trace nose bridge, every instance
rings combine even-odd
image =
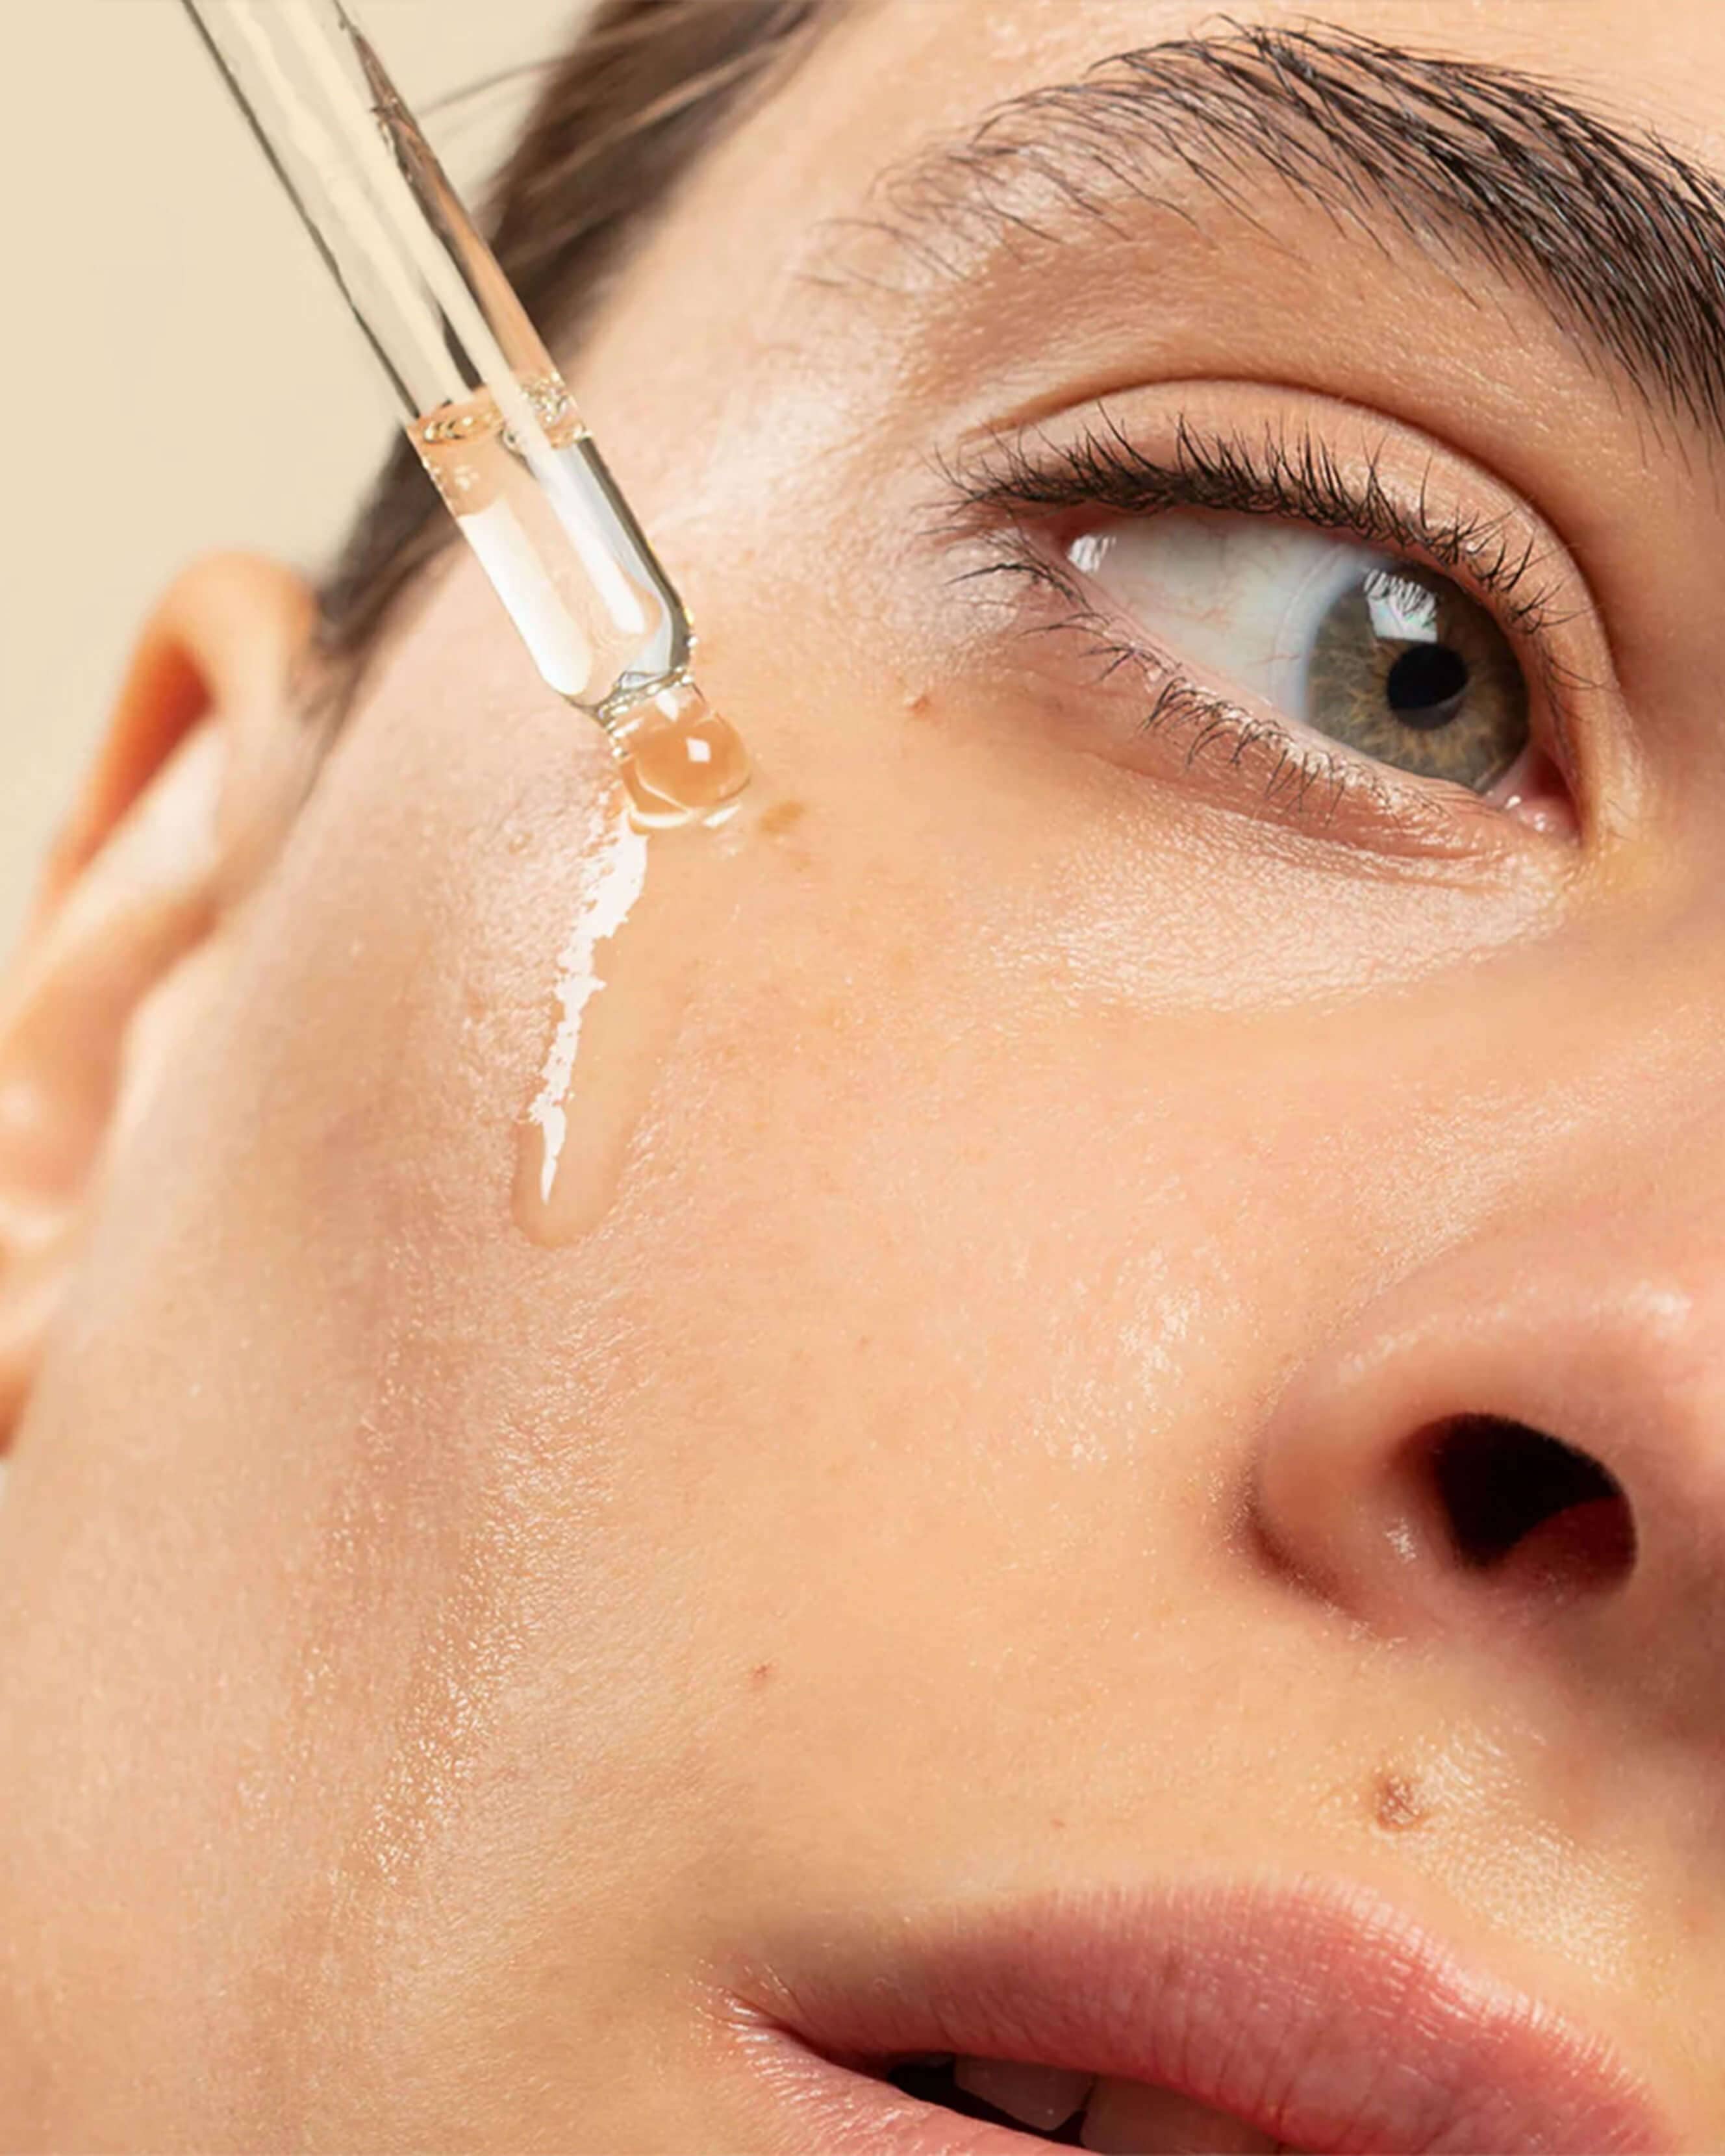
[[[1605,1025],[1625,1044],[1625,1060],[1604,1086],[1599,1115],[1583,1116],[1582,1159],[1555,1162],[1556,1177],[1543,1180],[1520,1261],[1531,1267],[1542,1245],[1554,1296],[1586,1307],[1619,1354],[1662,1369],[1673,1400],[1702,1398],[1717,1375],[1725,1316],[1725,944],[1717,935],[1674,938],[1681,947],[1645,968],[1633,991],[1624,980],[1621,1003],[1603,998]],[[1517,1237],[1512,1235],[1502,1260],[1516,1265]]]
[[[1684,994],[1671,975],[1648,988],[1634,1014],[1602,1015],[1623,1043],[1587,1089],[1594,1096],[1574,1117],[1574,1145],[1554,1147],[1536,1204],[1560,1225],[1567,1214],[1579,1242],[1609,1247],[1639,1275],[1662,1277],[1702,1301],[1725,1254],[1725,949],[1707,999]]]
[[[1665,878],[1638,903],[1615,897],[1580,925],[1560,995],[1548,1002],[1527,978],[1512,981],[1491,1017],[1511,1088],[1520,1086],[1533,1122],[1532,1162],[1553,1204],[1582,1191],[1581,1205],[1608,1196],[1623,1223],[1632,1211],[1668,1232],[1725,1218],[1725,878],[1700,875],[1692,868]],[[1554,1188],[1545,1174],[1580,1177]]]

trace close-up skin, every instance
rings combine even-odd
[[[1341,0],[1214,13],[1173,0],[634,0],[572,119],[552,85],[502,192],[498,247],[699,627],[701,680],[749,743],[752,805],[732,826],[651,840],[656,881],[603,991],[612,1074],[589,1107],[616,1186],[567,1233],[529,1233],[516,1184],[567,960],[617,787],[603,737],[547,688],[421,475],[403,465],[325,586],[250,556],[194,563],[146,629],[0,1002],[0,2149],[993,2152],[1050,2138],[1114,2150],[1725,2150],[1725,17],[1710,0]],[[636,209],[564,275],[595,170]]]

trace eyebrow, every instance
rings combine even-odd
[[[930,150],[876,181],[875,215],[856,222],[886,232],[938,274],[963,275],[968,244],[1057,240],[1075,218],[1120,230],[1122,206],[1150,202],[1191,217],[1166,191],[1181,177],[1250,218],[1267,181],[1382,242],[1384,218],[1419,243],[1457,245],[1539,296],[1567,333],[1579,336],[1622,372],[1645,399],[1725,436],[1725,182],[1671,150],[1652,130],[1618,126],[1534,75],[1470,59],[1420,53],[1328,26],[1289,30],[1230,25],[1223,35],[1171,41],[1103,59],[1077,81],[1024,93],[991,110],[967,138]]]

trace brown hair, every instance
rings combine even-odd
[[[495,179],[483,221],[502,269],[549,346],[564,352],[596,312],[608,280],[648,223],[665,208],[678,182],[747,97],[798,53],[834,0],[601,0],[588,25],[538,93],[519,141]],[[453,536],[453,526],[405,439],[388,459],[321,591],[321,648],[336,684],[338,715],[387,618],[416,578]]]

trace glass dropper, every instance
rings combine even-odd
[[[690,674],[693,637],[686,613],[581,420],[559,372],[366,38],[338,0],[182,0],[391,380],[409,439],[551,689],[603,726],[620,761],[634,821],[645,829],[723,819],[748,782],[748,759],[735,729],[708,706]]]

